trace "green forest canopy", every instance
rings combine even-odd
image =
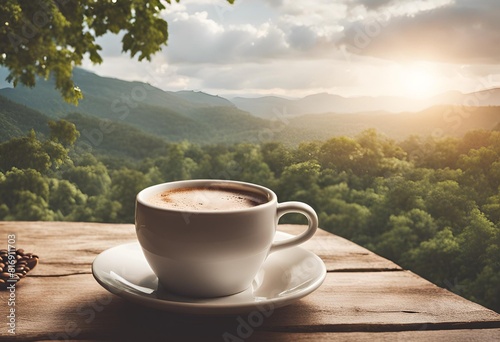
[[[443,287],[500,312],[500,132],[483,130],[471,131],[462,138],[424,138],[414,135],[399,143],[368,129],[354,138],[342,136],[323,141],[305,142],[294,148],[275,142],[258,144],[200,145],[187,142],[165,144],[162,151],[138,161],[103,155],[98,157],[88,153],[76,153],[74,146],[79,134],[72,123],[63,120],[50,123],[50,133],[43,139],[33,132],[0,144],[0,220],[56,220],[118,222],[134,222],[134,198],[139,190],[152,184],[191,178],[234,179],[262,184],[275,190],[280,201],[295,200],[307,202],[317,210],[322,228],[354,241]],[[287,218],[288,222],[302,223],[300,216]],[[133,141],[123,143],[133,145]]]

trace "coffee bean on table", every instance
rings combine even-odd
[[[17,249],[14,254],[14,258],[9,259],[9,252],[5,249],[0,249],[0,290],[4,290],[9,286],[15,283],[11,281],[13,280],[18,281],[25,277],[28,273],[31,270],[37,265],[39,258],[38,256],[31,253],[25,253],[24,249]],[[13,264],[9,263],[13,261],[15,262]]]

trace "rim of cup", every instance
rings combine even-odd
[[[253,183],[232,180],[210,179],[193,179],[191,180],[184,180],[168,182],[153,185],[143,189],[137,194],[136,199],[137,202],[146,207],[163,211],[183,213],[198,213],[223,214],[239,212],[246,212],[264,209],[264,207],[271,206],[275,203],[277,203],[277,195],[269,188]],[[226,188],[236,190],[234,191],[241,190],[255,192],[266,197],[267,198],[267,202],[252,207],[246,208],[221,210],[199,209],[183,209],[167,208],[147,202],[148,198],[158,193],[169,189],[186,188],[205,188],[210,189],[211,187],[215,189]]]

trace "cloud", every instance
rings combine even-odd
[[[288,40],[291,46],[294,48],[302,50],[308,50],[316,44],[317,39],[317,35],[310,27],[304,26],[295,26],[290,29],[290,31],[288,36]]]
[[[401,61],[416,60],[443,61],[441,62],[493,64],[500,62],[500,22],[499,18],[500,2],[489,0],[468,1],[462,0],[455,3],[417,12],[411,15],[390,15],[390,12],[380,13],[378,19],[373,17],[351,23],[345,30],[345,35],[337,44],[346,46],[348,51],[356,54],[374,56],[386,59]]]
[[[102,50],[101,54],[104,58],[109,57],[118,57],[123,55],[123,49],[121,41],[124,35],[123,31],[115,35],[115,34],[108,33],[102,36],[98,37],[96,41],[99,46],[101,46]]]
[[[337,62],[325,61],[319,64],[317,60],[292,60],[285,63],[278,61],[272,61],[264,64],[260,63],[243,63],[236,66],[224,65],[213,65],[206,67],[195,65],[185,65],[178,68],[177,72],[195,81],[190,85],[195,89],[209,89],[213,92],[219,93],[226,92],[230,89],[236,92],[249,91],[292,95],[297,95],[304,92],[305,87],[309,93],[326,91],[336,87],[346,87],[355,85],[357,76],[348,72],[345,61]]]
[[[394,1],[392,0],[356,0],[352,1],[352,4],[357,4],[362,6],[369,10],[376,10],[389,4]]]
[[[173,10],[167,13],[166,19],[169,23],[169,46],[164,50],[168,60],[173,64],[186,63],[246,63],[265,62],[271,59],[281,59],[285,60],[296,59],[324,58],[325,52],[329,54],[337,48],[334,43],[339,38],[343,27],[337,23],[346,13],[347,5],[340,3],[332,3],[326,0],[319,0],[305,4],[287,0],[279,2],[267,0],[237,1],[239,5],[220,8],[204,1],[194,0],[184,2],[184,7],[172,6]]]
[[[181,13],[170,21],[170,36],[168,48],[164,50],[170,63],[209,63],[220,64],[272,58],[284,54],[288,46],[285,40],[285,34],[279,27],[268,22],[257,26],[246,24],[224,26],[209,18],[207,12],[197,12],[193,14]]]
[[[154,56],[151,63],[141,63],[121,53],[120,36],[107,35],[98,41],[103,47],[104,65],[93,66],[87,61],[84,66],[102,75],[144,81],[167,90],[194,89],[221,94],[238,93],[270,93],[295,96],[325,91],[349,96],[367,94],[384,95],[402,92],[401,74],[415,69],[411,66],[420,60],[435,61],[434,77],[440,80],[440,89],[468,89],[498,84],[500,69],[495,65],[500,57],[500,23],[498,23],[500,0],[316,0],[308,2],[292,0],[238,0],[231,6],[224,0],[183,0],[169,4],[162,14],[169,24],[169,45]]]

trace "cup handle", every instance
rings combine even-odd
[[[277,218],[276,222],[278,222],[279,218],[284,215],[288,213],[299,213],[304,215],[308,220],[308,227],[305,231],[298,235],[284,240],[274,242],[271,246],[270,253],[286,248],[297,245],[306,241],[312,237],[315,233],[318,227],[318,218],[316,213],[312,207],[304,203],[291,201],[291,202],[278,203],[277,212]]]

